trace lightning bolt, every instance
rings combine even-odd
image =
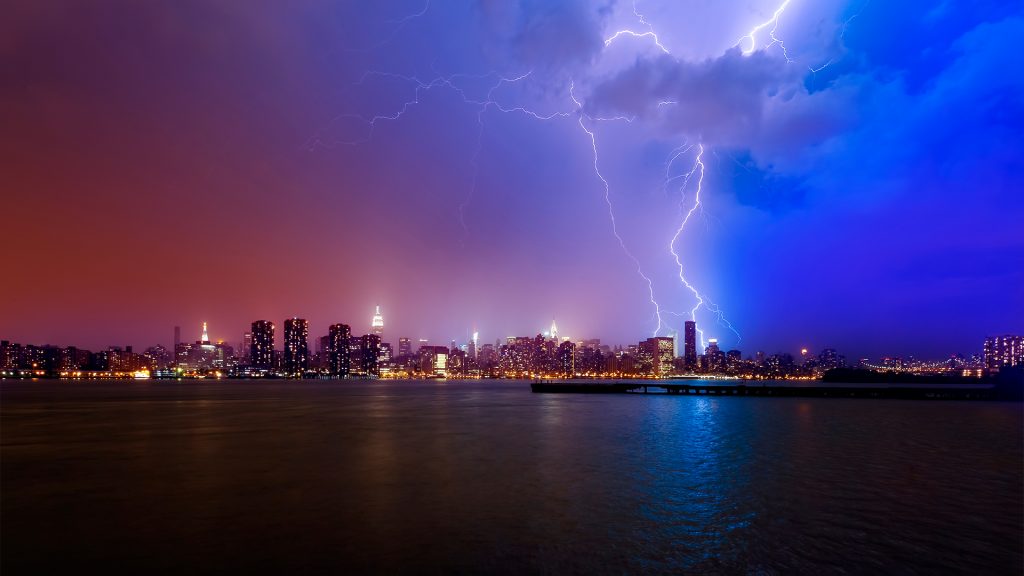
[[[671,53],[661,42],[653,27],[637,9],[635,0],[632,1],[632,10],[634,15],[640,23],[647,27],[647,31],[643,32],[638,32],[628,29],[618,30],[604,41],[604,46],[607,48],[619,38],[623,36],[627,36],[639,38],[651,38],[656,46],[666,55],[671,55]]]
[[[567,110],[544,113],[519,105],[502,103],[494,94],[501,86],[526,80],[532,72],[508,78],[494,71],[479,75],[457,74],[443,75],[434,70],[435,76],[428,80],[383,71],[368,71],[352,86],[357,86],[375,77],[396,79],[409,84],[412,89],[412,96],[390,112],[367,116],[356,114],[342,114],[335,117],[306,143],[309,148],[355,145],[372,140],[379,124],[398,120],[411,109],[419,104],[423,94],[436,89],[451,90],[465,104],[475,108],[477,127],[476,143],[471,160],[473,174],[469,188],[458,208],[458,219],[464,231],[463,243],[469,235],[466,211],[476,192],[488,112],[520,114],[538,121],[561,119],[574,119],[589,141],[593,157],[592,167],[604,190],[603,197],[607,207],[613,235],[626,256],[635,264],[637,273],[647,285],[649,300],[654,308],[657,324],[654,334],[658,335],[665,326],[663,313],[684,318],[685,314],[662,309],[656,298],[651,277],[644,273],[641,263],[628,248],[619,231],[614,208],[610,195],[610,184],[601,172],[598,145],[593,125],[606,120],[632,122],[637,118],[625,116],[601,117],[589,115],[575,92],[575,83],[570,80],[568,90],[573,107]],[[681,221],[667,246],[676,264],[680,282],[693,296],[696,302],[687,315],[693,321],[702,309],[714,315],[719,323],[740,337],[719,307],[687,279],[682,258],[677,247],[691,218],[700,209],[705,171],[703,142],[679,147],[670,152],[666,168],[665,187],[679,179]],[[749,55],[760,49],[767,49],[777,44],[788,62],[792,62],[784,42],[777,34],[781,18],[791,1],[784,0],[767,20],[756,25],[736,42],[742,54]],[[650,40],[663,54],[672,55],[652,26],[632,1],[633,14],[642,28],[617,30],[603,41],[606,49],[625,37]],[[366,133],[360,137],[328,141],[326,129],[343,120],[351,120],[366,126]],[[429,12],[431,0],[426,0],[422,9],[390,23],[396,25],[389,34],[368,50],[388,44],[406,25]],[[495,79],[483,97],[470,97],[458,82],[464,78]],[[696,154],[689,171],[676,176],[672,175],[673,166],[695,150]],[[684,194],[691,183],[695,183],[692,205],[687,206]],[[664,100],[657,103],[658,108],[683,104],[675,100]],[[850,22],[858,16],[859,12],[844,22],[841,38]],[[770,40],[760,45],[758,38],[766,31]],[[830,65],[830,61],[812,71],[819,71]],[[704,330],[698,329],[704,347]]]
[[[593,154],[593,167],[595,174],[601,182],[604,190],[604,199],[607,206],[613,234],[623,251],[633,262],[636,266],[636,271],[647,284],[650,303],[654,306],[657,325],[653,335],[657,336],[663,326],[661,307],[655,298],[652,279],[643,272],[640,262],[630,251],[619,233],[613,207],[610,198],[610,185],[601,172],[599,166],[599,157],[595,133],[586,126],[584,117],[590,118],[583,112],[583,104],[576,97],[574,91],[575,86],[574,82],[570,82],[569,93],[578,110],[578,123],[580,127],[589,137]]]
[[[726,318],[721,309],[713,302],[699,291],[686,277],[681,257],[676,246],[690,219],[697,210],[701,208],[700,195],[702,191],[705,172],[705,165],[703,161],[704,147],[702,143],[692,145],[684,145],[672,151],[666,167],[666,175],[665,186],[674,180],[682,178],[683,182],[678,188],[681,194],[680,203],[681,209],[685,200],[683,194],[694,176],[697,175],[693,204],[685,213],[679,226],[669,242],[669,250],[677,265],[679,281],[693,294],[696,302],[690,311],[690,319],[696,323],[696,314],[702,307],[716,315],[718,322],[726,327],[738,337],[737,342],[741,339],[740,335]],[[681,175],[671,176],[672,166],[677,160],[690,152],[695,146],[697,150],[693,165],[689,171]],[[704,331],[698,326],[696,330],[700,337],[702,349],[705,345]]]
[[[378,41],[378,42],[367,47],[354,47],[344,48],[348,52],[368,52],[382,47],[391,42],[406,25],[411,21],[423,16],[429,11],[431,0],[425,0],[423,8],[417,12],[411,13],[401,18],[388,20],[384,23],[391,24],[395,24],[395,26],[388,35]]]
[[[770,19],[757,25],[747,34],[743,36],[736,42],[735,46],[739,46],[745,42],[749,41],[750,48],[741,48],[741,52],[745,55],[749,55],[758,49],[756,37],[760,31],[770,26],[769,35],[772,41],[761,48],[766,49],[777,44],[779,45],[787,62],[793,62],[788,55],[784,42],[775,35],[779,24],[780,18],[791,0],[785,0],[775,11]]]

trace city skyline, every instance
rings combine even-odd
[[[308,365],[313,355],[326,351],[328,341],[336,345],[339,337],[356,339],[373,335],[380,344],[388,347],[388,355],[409,355],[425,347],[460,349],[474,356],[479,347],[491,344],[488,340],[480,338],[479,331],[474,331],[465,339],[455,338],[438,340],[390,334],[385,336],[385,325],[381,305],[376,305],[370,321],[363,331],[354,323],[330,323],[323,335],[312,335],[309,319],[292,316],[279,321],[263,319],[253,321],[236,339],[209,336],[207,321],[200,322],[200,337],[194,344],[210,348],[226,345],[240,358],[245,357],[256,367],[271,367],[273,355],[281,354],[285,365]],[[719,351],[719,338],[699,336],[695,321],[685,321],[683,332],[665,336],[651,336],[647,341],[669,341],[671,357],[692,365],[709,350]],[[586,335],[564,335],[553,319],[549,329],[493,337],[494,347],[525,338],[542,337],[556,342],[591,343],[608,349],[623,350],[635,345],[635,341],[609,341]],[[1002,338],[1010,338],[1016,343],[1022,337],[1001,334],[984,336],[984,341],[973,349],[952,351],[938,357],[923,357],[892,351],[873,357],[881,361],[933,361],[944,362],[957,358],[967,361],[992,354],[991,346],[1001,346]],[[823,351],[835,354],[836,348],[827,344],[812,346],[801,344],[794,348],[748,349],[729,347],[720,350],[723,354],[728,350],[749,360],[769,354],[799,357],[815,356]],[[24,343],[31,346],[106,350],[165,348],[169,351],[177,350],[179,345],[189,341],[182,338],[182,327],[175,325],[173,329],[173,339],[170,347],[161,342],[139,346],[132,344],[110,343],[97,346],[83,346],[79,343]],[[872,369],[881,369],[879,365],[870,363],[871,357],[863,355],[851,355],[850,359]],[[1007,356],[1018,357],[1020,353],[1014,348]],[[278,332],[277,325],[282,325],[283,332]],[[4,341],[20,344],[16,339]],[[298,360],[290,359],[297,354]]]
[[[483,5],[413,1],[386,4],[260,6],[238,13],[204,3],[79,5],[46,10],[34,2],[16,2],[3,27],[6,56],[18,63],[1,118],[7,130],[0,159],[8,241],[0,248],[8,274],[0,287],[0,335],[10,340],[101,348],[117,342],[167,343],[167,327],[209,322],[214,336],[232,343],[253,318],[308,318],[310,333],[325,334],[333,322],[363,322],[364,310],[380,304],[392,319],[389,330],[433,342],[530,333],[557,318],[562,331],[615,342],[681,333],[688,318],[729,349],[762,350],[834,347],[866,358],[897,353],[932,358],[974,350],[985,336],[1021,332],[1024,268],[1021,78],[1012,71],[1024,13],[1000,1],[932,7],[844,1],[687,4],[587,1]]]

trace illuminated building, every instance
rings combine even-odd
[[[299,375],[308,368],[309,361],[308,340],[308,323],[305,319],[297,318],[285,319],[284,328],[284,349],[283,370],[290,375]]]
[[[248,363],[252,344],[252,332],[247,332],[242,334],[243,336],[240,351],[242,355],[242,360],[246,363]]]
[[[576,345],[568,340],[559,344],[556,357],[557,359],[558,370],[560,374],[566,377],[572,377],[575,373],[575,353]]]
[[[496,370],[498,366],[498,351],[493,344],[484,344],[479,349],[476,362],[481,371],[490,373]]]
[[[192,343],[179,343],[174,353],[174,363],[177,368],[185,372],[198,372],[218,370],[232,366],[235,360],[233,348],[221,342],[212,343],[209,337],[206,323],[204,321],[200,339]],[[117,370],[118,355],[116,350],[111,350],[108,355],[110,360],[110,370]]]
[[[443,376],[447,376],[449,349],[443,346],[421,346],[418,351],[420,362],[420,370],[424,375]]]
[[[846,363],[843,356],[838,354],[836,350],[831,348],[824,348],[818,357],[819,368],[823,371],[844,367]]]
[[[378,304],[375,309],[375,313],[371,322],[371,334],[375,335],[382,339],[383,336],[384,326],[383,318]]]
[[[21,345],[4,340],[0,342],[0,369],[7,370],[14,370],[20,367]]]
[[[467,355],[465,351],[456,348],[450,350],[447,361],[447,375],[465,375],[467,370]]]
[[[268,370],[273,368],[274,364],[274,336],[275,328],[272,322],[264,320],[259,320],[252,323],[251,330],[250,365],[256,368],[264,369]]]
[[[379,346],[379,354],[378,363],[380,371],[382,374],[391,372],[393,358],[393,350],[390,343],[381,342]]]
[[[1003,367],[1017,367],[1024,366],[1024,336],[1006,335],[986,338],[983,349],[984,357],[984,365],[987,370],[996,371]]]
[[[165,368],[171,364],[171,355],[169,351],[161,345],[155,345],[145,350],[143,354],[154,368]],[[67,366],[62,366],[62,370],[73,370],[82,368],[77,357],[74,360],[67,362]],[[69,356],[78,352],[73,348],[68,348]]]
[[[725,367],[725,355],[723,351],[721,351],[718,345],[717,339],[712,338],[708,340],[708,344],[705,350],[706,365],[705,370],[713,372],[723,370]]]
[[[658,376],[664,376],[670,373],[673,366],[674,352],[673,354],[674,346],[673,339],[669,337],[653,337],[641,342],[638,347],[638,351],[640,356],[643,360],[644,365],[649,365],[651,373]]]
[[[328,368],[331,375],[342,377],[347,377],[350,373],[350,355],[351,351],[350,346],[351,332],[349,326],[344,324],[334,324],[329,327],[328,342]]]
[[[381,341],[380,336],[375,334],[367,334],[358,339],[359,344],[360,364],[360,376],[371,378],[375,378],[380,376],[380,366],[379,361],[380,357]]]
[[[740,350],[736,349],[731,349],[726,354],[726,367],[730,372],[734,372],[740,369],[742,365],[742,355]]]
[[[686,321],[684,324],[684,361],[687,368],[691,370],[695,369],[697,365],[696,329],[696,325],[694,321]]]
[[[407,357],[412,355],[412,351],[411,342],[410,338],[406,337],[400,337],[398,341],[398,355],[401,357]]]

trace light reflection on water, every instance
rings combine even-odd
[[[146,574],[202,571],[481,572],[619,573],[628,572],[908,572],[1021,573],[1024,530],[1024,446],[1021,403],[532,394],[524,382],[206,382],[0,383],[0,460],[4,569],[50,573],[69,566]]]

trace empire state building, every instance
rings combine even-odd
[[[383,337],[383,333],[384,325],[383,319],[379,305],[377,305],[375,311],[371,324],[371,333],[378,336]]]

